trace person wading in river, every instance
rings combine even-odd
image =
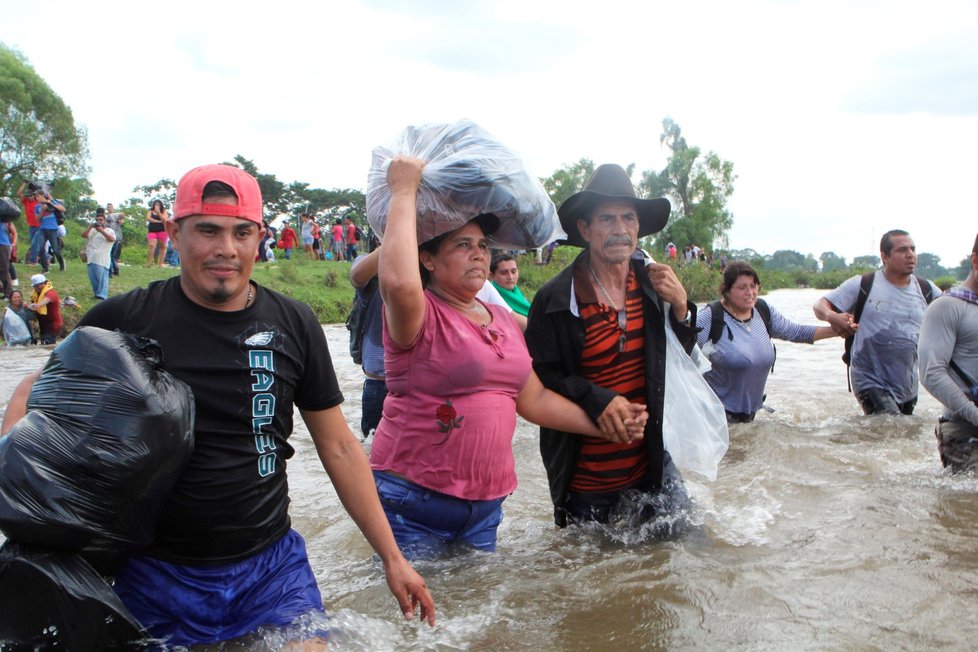
[[[978,236],[970,256],[970,272],[966,280],[935,300],[924,316],[919,343],[921,382],[929,392],[943,404],[945,409],[936,429],[940,455],[943,464],[956,472],[975,469],[978,465]]]
[[[638,199],[627,173],[618,165],[601,165],[581,191],[565,200],[558,211],[568,244],[584,248],[583,253],[534,295],[525,335],[535,370],[545,386],[581,405],[602,431],[612,431],[629,415],[629,402],[646,403],[649,415],[643,439],[620,443],[541,427],[541,451],[549,480],[556,524],[562,527],[571,522],[615,520],[618,515],[633,515],[643,522],[677,510],[688,502],[681,475],[664,448],[662,435],[665,385],[666,319],[688,353],[696,342],[695,305],[688,302],[686,292],[670,266],[654,263],[647,267],[637,239],[660,231],[669,219],[670,205],[667,199]]]
[[[165,225],[182,257],[180,275],[102,302],[88,312],[79,325],[114,329],[157,340],[165,353],[165,370],[192,387],[196,405],[194,454],[169,497],[156,528],[156,540],[148,549],[132,556],[115,577],[115,590],[132,613],[155,636],[174,646],[208,644],[244,636],[261,626],[286,627],[305,614],[324,610],[302,536],[291,528],[285,462],[294,452],[287,440],[292,432],[293,405],[297,406],[343,505],[381,559],[388,584],[406,618],[411,619],[420,604],[420,617],[434,626],[434,605],[424,582],[399,551],[376,493],[366,456],[340,411],[341,396],[322,329],[309,307],[249,280],[263,232],[261,191],[256,180],[241,169],[224,165],[207,165],[190,170],[178,183],[173,219]],[[26,400],[38,373],[19,384],[4,418],[3,433],[26,412]]]
[[[865,414],[912,414],[917,401],[918,391],[917,358],[917,340],[925,309],[930,300],[942,292],[932,282],[914,276],[917,260],[914,242],[906,231],[892,230],[883,235],[880,244],[882,269],[864,276],[852,277],[817,301],[813,308],[816,317],[829,323],[840,336],[851,339],[850,370],[851,387]],[[862,311],[858,306],[860,296],[866,309]]]

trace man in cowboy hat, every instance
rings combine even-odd
[[[666,318],[688,352],[695,343],[695,307],[670,266],[648,262],[638,246],[638,238],[661,231],[668,219],[671,206],[666,198],[638,199],[626,170],[617,165],[600,165],[581,191],[567,199],[557,211],[569,244],[584,248],[580,255],[536,293],[529,315],[526,339],[535,370],[545,386],[580,404],[603,431],[614,430],[628,417],[628,402],[645,403],[650,416],[642,439],[624,444],[541,428],[541,452],[548,475],[557,526],[586,521],[643,523],[666,513],[673,513],[688,502],[681,476],[663,446],[662,434],[665,390]],[[669,534],[668,530],[657,529],[657,535]]]

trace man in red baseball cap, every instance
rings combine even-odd
[[[255,178],[233,165],[206,165],[191,170],[179,181],[172,219],[165,227],[181,257],[180,275],[109,299],[91,308],[79,325],[114,329],[158,340],[165,355],[165,369],[193,389],[196,407],[194,454],[168,499],[156,528],[156,539],[150,547],[131,557],[115,577],[115,592],[152,635],[175,647],[208,644],[240,637],[262,626],[286,627],[302,615],[324,610],[301,536],[291,528],[285,461],[290,457],[293,407],[297,405],[341,500],[383,562],[388,583],[406,618],[412,618],[418,604],[421,618],[434,625],[434,606],[425,584],[398,549],[379,501],[367,458],[340,411],[341,395],[321,326],[307,305],[256,284],[250,277],[263,232],[261,191]],[[307,627],[299,636],[310,637]]]

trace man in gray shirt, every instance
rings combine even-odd
[[[829,323],[841,337],[852,338],[850,376],[852,390],[866,414],[912,414],[918,396],[917,343],[920,327],[927,304],[924,292],[929,287],[931,297],[939,295],[940,291],[933,283],[914,277],[917,260],[914,242],[906,231],[892,230],[882,236],[880,250],[883,267],[874,274],[860,315],[854,316],[856,303],[863,289],[863,276],[852,277],[817,301],[814,307],[815,316]]]
[[[937,426],[936,432],[942,464],[955,472],[973,469],[978,465],[978,390],[975,383],[978,378],[978,239],[977,237],[970,258],[971,270],[963,284],[954,286],[927,310],[920,333],[920,359],[921,381],[927,390],[944,405],[944,413]]]
[[[119,267],[118,263],[120,258],[122,245],[123,235],[122,224],[125,218],[125,214],[115,212],[113,204],[107,203],[105,211],[106,223],[113,231],[115,238],[110,255],[110,268],[109,275],[119,276]]]

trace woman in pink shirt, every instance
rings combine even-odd
[[[460,228],[418,246],[416,198],[423,161],[398,156],[386,172],[392,195],[378,275],[385,311],[384,335],[386,378],[389,391],[370,455],[379,495],[399,545],[408,558],[437,558],[458,545],[493,552],[496,544],[496,530],[502,518],[501,502],[517,487],[512,447],[517,414],[532,422],[565,431],[605,437],[580,407],[544,387],[535,374],[519,327],[506,309],[481,303],[475,296],[485,283],[490,259],[488,240],[499,221],[492,215],[480,216]],[[611,439],[627,442],[641,436],[647,416],[645,406],[635,405],[633,417]]]

